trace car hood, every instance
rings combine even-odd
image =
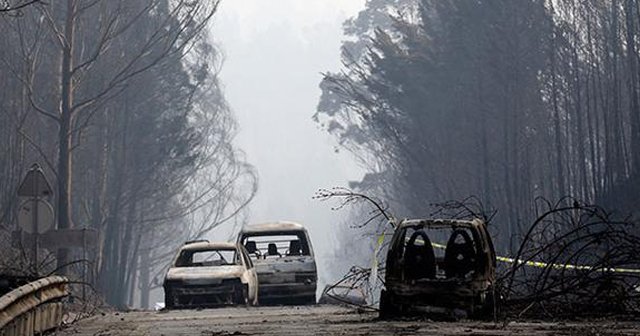
[[[217,279],[221,280],[225,279],[238,278],[242,277],[245,270],[244,267],[237,265],[230,265],[226,266],[204,267],[176,267],[170,268],[166,276],[166,280],[187,280],[185,281],[194,280],[213,280]]]

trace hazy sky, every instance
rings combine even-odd
[[[260,177],[259,194],[251,206],[250,219],[252,223],[274,220],[291,220],[301,222],[309,228],[316,253],[322,263],[331,262],[331,241],[334,234],[330,227],[347,214],[332,212],[329,204],[312,200],[313,193],[320,187],[347,186],[349,180],[359,180],[363,173],[347,152],[335,153],[336,141],[312,121],[320,93],[318,86],[322,72],[339,69],[342,34],[342,21],[354,15],[364,6],[364,0],[223,0],[215,19],[213,37],[225,56],[221,77],[227,98],[241,128],[235,143],[246,153],[247,160],[255,166]]]

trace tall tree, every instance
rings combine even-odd
[[[354,151],[377,171],[391,177],[394,183],[383,182],[388,189],[391,185],[392,200],[410,216],[423,216],[430,202],[481,194],[487,203],[506,209],[504,219],[515,228],[531,209],[529,203],[534,196],[523,197],[533,188],[522,180],[532,179],[537,172],[528,168],[539,156],[532,142],[546,135],[544,127],[538,124],[544,116],[538,78],[545,65],[544,50],[540,48],[550,26],[543,1],[531,1],[516,4],[508,1],[420,1],[418,20],[412,15],[395,15],[392,31],[378,29],[367,53],[362,59],[351,59],[345,51],[344,72],[325,76],[322,86],[324,90],[318,115],[350,150]],[[326,97],[332,97],[340,108],[327,109]],[[504,231],[508,239],[511,226]]]
[[[416,0],[418,15],[399,3],[389,3],[387,8],[371,0],[357,18],[347,21],[345,33],[355,40],[343,44],[343,68],[341,72],[327,74],[320,85],[323,91],[315,118],[371,171],[356,187],[385,189],[397,209],[403,209],[405,216],[425,216],[426,203],[447,199],[458,199],[473,195],[479,196],[485,205],[500,210],[494,224],[499,226],[499,247],[509,249],[509,239],[520,233],[520,226],[535,217],[535,206],[538,196],[555,200],[569,195],[588,202],[596,202],[622,212],[637,212],[637,200],[640,195],[638,164],[640,111],[638,53],[639,5],[637,0],[558,1],[544,0],[508,1],[442,1]],[[354,22],[377,22],[394,22],[380,26],[369,36],[349,27]],[[379,15],[388,15],[386,20],[379,20]],[[385,8],[376,12],[370,8]]]
[[[3,156],[0,169],[8,174],[0,177],[0,208],[3,212],[0,229],[14,230],[16,208],[13,195],[24,168],[34,160],[44,161],[57,187],[58,228],[75,227],[94,228],[99,234],[99,245],[88,255],[92,259],[90,280],[96,283],[110,303],[120,306],[132,305],[135,292],[145,296],[157,285],[156,274],[163,270],[175,247],[186,239],[204,235],[220,224],[242,221],[241,212],[253,197],[256,186],[255,173],[232,143],[236,124],[224,99],[217,75],[219,64],[218,51],[209,43],[208,24],[218,5],[218,1],[91,1],[66,0],[61,2],[34,5],[20,17],[0,18],[0,25],[6,33],[1,40],[0,61],[0,92],[6,99],[0,102],[0,126],[9,146],[0,150]],[[82,257],[63,254],[57,259],[63,266],[65,261]],[[74,265],[68,272],[81,272]]]

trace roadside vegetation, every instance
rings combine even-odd
[[[17,229],[16,218],[19,202],[16,190],[27,168],[35,162],[40,163],[54,188],[54,204],[58,229],[86,229],[96,233],[98,238],[86,251],[67,245],[58,250],[41,251],[38,269],[45,273],[63,270],[99,291],[108,303],[117,307],[136,305],[148,308],[150,291],[161,286],[162,277],[173,251],[185,240],[199,238],[223,222],[233,225],[256,191],[256,174],[232,143],[237,126],[222,93],[218,79],[221,57],[213,42],[208,25],[218,9],[218,1],[119,0],[97,1],[66,0],[62,1],[36,1],[18,9],[24,2],[0,1],[0,7],[7,10],[0,17],[0,136],[0,247],[2,254],[0,273],[27,273],[34,269],[30,250],[12,249],[9,238]]]

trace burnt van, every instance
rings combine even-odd
[[[238,243],[244,246],[255,265],[258,277],[260,304],[316,304],[317,271],[311,242],[307,231],[301,224],[290,222],[272,222],[247,226],[238,234]]]

